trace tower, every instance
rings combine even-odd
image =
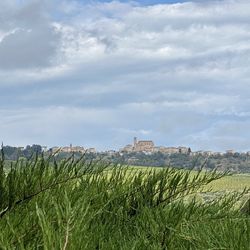
[[[134,137],[134,147],[136,147],[137,143],[137,137]]]

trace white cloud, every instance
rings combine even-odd
[[[84,108],[64,107],[49,107],[45,108],[34,108],[20,109],[16,111],[12,110],[0,110],[0,116],[2,117],[0,125],[1,139],[4,143],[16,145],[25,144],[40,143],[52,145],[56,145],[60,143],[68,144],[73,140],[80,142],[84,140],[91,145],[91,141],[87,138],[88,134],[93,134],[85,128],[97,127],[96,128],[105,127],[112,124],[115,120],[115,118],[111,110],[105,109]],[[60,142],[58,140],[60,137]]]
[[[2,113],[0,136],[7,138],[5,131],[11,131],[13,140],[22,142],[24,137],[30,137],[27,129],[24,134],[20,132],[20,127],[39,127],[40,117],[47,124],[54,124],[54,129],[50,130],[44,124],[41,129],[34,129],[35,136],[30,138],[42,139],[42,133],[47,134],[47,141],[51,137],[60,144],[61,136],[64,132],[79,142],[76,135],[82,130],[91,130],[87,136],[92,136],[97,145],[108,145],[110,138],[114,138],[110,145],[116,147],[125,142],[124,136],[139,134],[150,137],[161,144],[190,144],[194,147],[204,146],[224,149],[227,145],[232,147],[233,138],[239,141],[234,145],[240,149],[248,147],[245,141],[250,140],[250,134],[244,134],[242,129],[237,130],[237,125],[231,132],[221,135],[215,128],[224,124],[224,128],[233,124],[249,124],[250,64],[250,2],[241,0],[197,2],[144,6],[134,3],[121,3],[117,2],[84,4],[77,1],[63,1],[55,8],[57,1],[30,1],[23,5],[16,5],[14,1],[3,1],[0,5],[0,13],[5,21],[0,24],[0,102],[1,108],[9,110]],[[8,113],[23,114],[23,110],[29,110],[26,122],[11,120]],[[76,127],[73,132],[69,132],[68,127],[74,123]],[[105,132],[102,143],[97,138]],[[93,123],[85,121],[83,117],[88,117]],[[39,115],[34,114],[39,109]]]
[[[226,119],[222,121],[216,122],[210,127],[204,130],[199,133],[191,134],[183,138],[183,142],[188,142],[193,145],[197,145],[196,148],[197,149],[205,149],[221,150],[225,151],[229,149],[236,149],[240,151],[245,151],[245,152],[250,150],[249,139],[250,134],[248,130],[250,123],[249,119],[247,120],[228,120]]]
[[[48,67],[53,64],[53,59],[57,51],[57,45],[61,36],[56,31],[51,23],[49,16],[47,14],[47,10],[42,2],[36,1],[28,1],[28,3],[21,5],[14,5],[14,0],[7,4],[7,1],[3,1],[2,5],[3,5],[0,13],[3,20],[0,24],[0,32],[5,34],[1,37],[0,44],[0,70],[30,69]]]

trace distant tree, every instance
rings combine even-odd
[[[30,158],[31,156],[36,154],[41,155],[42,151],[42,147],[39,145],[33,144],[32,146],[28,145],[26,147],[24,151],[23,152],[23,153],[26,158]]]
[[[16,149],[18,148],[9,146],[5,146],[3,147],[3,151],[5,155],[5,156],[9,157],[10,156],[16,151],[18,150]]]
[[[40,145],[33,144],[31,147],[31,148],[34,153],[41,154],[42,152],[42,146]]]

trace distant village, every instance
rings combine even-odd
[[[155,167],[160,166],[170,166],[181,167],[189,169],[195,166],[202,166],[206,161],[206,168],[211,169],[217,168],[223,171],[228,170],[237,173],[250,173],[250,152],[237,152],[233,150],[228,150],[224,152],[202,151],[194,151],[188,146],[169,147],[163,146],[156,146],[152,140],[139,140],[135,137],[132,142],[132,143],[125,146],[118,150],[113,150],[99,151],[94,148],[89,148],[81,146],[73,146],[71,143],[69,146],[48,148],[47,146],[35,145],[28,145],[25,147],[2,146],[4,154],[6,160],[16,160],[22,158],[30,159],[33,156],[37,154],[44,154],[46,157],[52,153],[59,159],[68,158],[71,154],[75,154],[75,157],[79,157],[84,154],[88,160],[101,159],[110,163],[119,164],[125,164],[139,166],[151,166]]]
[[[158,152],[169,155],[174,154],[187,154],[193,156],[199,155],[206,156],[215,156],[232,155],[236,153],[250,155],[250,151],[241,153],[239,153],[231,149],[228,150],[224,152],[205,151],[201,151],[203,150],[193,152],[190,147],[181,146],[177,147],[155,146],[154,142],[151,140],[138,140],[137,137],[134,137],[133,143],[125,146],[117,151],[115,150],[108,150],[103,152],[99,152],[94,148],[85,148],[81,146],[73,146],[71,143],[70,146],[62,147],[55,147],[48,149],[46,148],[48,147],[43,147],[43,151],[50,151],[53,153],[57,153],[61,152],[66,153],[90,153],[94,154],[99,153],[106,153],[110,155],[119,153],[120,155],[128,153],[139,152],[144,153],[149,155]]]
[[[131,144],[127,145],[123,148],[119,150],[119,152],[124,153],[138,152],[151,153],[160,152],[166,154],[174,154],[178,153],[187,154],[191,153],[191,148],[187,147],[177,147],[179,148],[173,147],[155,146],[154,142],[151,140],[137,140],[137,137],[134,137],[133,145]]]
[[[97,153],[97,152],[95,148],[85,148],[81,146],[72,146],[72,144],[69,145],[71,146],[61,147],[54,147],[48,150],[51,151],[53,153],[57,153],[61,152],[66,153],[95,153],[93,154]]]

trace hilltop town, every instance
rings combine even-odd
[[[77,157],[81,157],[83,154],[89,159],[101,159],[105,161],[117,164],[123,164],[143,166],[151,166],[155,167],[160,166],[170,166],[188,168],[192,168],[195,166],[201,166],[206,161],[206,168],[212,169],[217,168],[223,170],[229,170],[234,172],[243,173],[250,173],[250,152],[236,152],[233,150],[228,150],[224,152],[202,151],[194,151],[188,146],[169,147],[163,146],[158,146],[151,140],[138,140],[135,136],[132,143],[127,145],[118,150],[113,150],[99,151],[92,147],[90,148],[79,146],[74,146],[71,144],[68,146],[60,147],[58,146],[50,148],[46,146],[35,145],[23,147],[18,147],[4,146],[3,148],[6,160],[16,160],[21,157],[29,159],[32,155],[39,154],[49,155],[54,154],[59,159],[67,158],[73,154]]]
[[[134,137],[133,145],[129,144],[122,148],[118,151],[114,150],[108,150],[103,152],[110,153],[116,153],[118,152],[122,154],[125,153],[138,152],[142,152],[147,154],[150,153],[160,152],[166,154],[177,154],[175,153],[190,154],[191,152],[191,148],[187,147],[173,147],[155,146],[154,142],[151,140],[137,140],[137,137]],[[81,146],[72,146],[72,144],[69,145],[71,146],[61,147],[54,147],[50,149],[47,150],[49,150],[53,153],[61,152],[68,153],[97,153],[98,151],[94,148],[85,148]]]
[[[50,149],[47,150],[50,151],[54,154],[55,153],[63,152],[66,153],[93,153],[93,154],[97,153],[96,149],[94,148],[85,148],[81,146],[73,146],[71,143],[70,146],[62,147],[54,147]]]
[[[118,151],[122,153],[141,152],[150,153],[159,152],[167,154],[173,154],[180,153],[187,154],[191,153],[191,148],[187,147],[177,147],[179,148],[173,147],[155,146],[154,142],[151,140],[137,140],[137,137],[134,137],[134,141],[132,146],[132,144],[127,145],[123,148]]]
[[[239,153],[231,149],[227,150],[224,152],[204,151],[202,150],[193,152],[191,148],[189,147],[182,146],[176,147],[156,146],[152,140],[137,140],[137,137],[134,137],[134,141],[133,144],[129,144],[119,150],[120,154],[121,153],[142,152],[147,154],[160,152],[161,153],[170,155],[173,154],[187,154],[192,156],[196,156],[200,155],[205,156],[221,156],[226,155],[241,154],[246,155],[244,154],[250,155],[250,151],[244,152]]]
[[[250,151],[244,152],[238,152],[231,149],[227,150],[224,152],[218,152],[202,150],[196,151],[192,151],[191,147],[185,146],[172,147],[162,146],[158,146],[151,140],[139,140],[135,136],[132,144],[129,144],[123,147],[118,150],[110,149],[112,150],[99,151],[93,147],[89,148],[81,146],[74,146],[71,144],[68,146],[56,146],[50,148],[46,146],[35,145],[23,147],[19,147],[5,146],[5,150],[12,153],[19,152],[25,152],[29,151],[38,152],[46,152],[55,154],[62,153],[78,153],[82,154],[86,153],[93,154],[105,154],[113,155],[118,154],[120,155],[134,153],[143,153],[147,155],[156,153],[160,153],[168,155],[179,154],[184,154],[192,156],[213,156],[238,155],[250,155]]]

